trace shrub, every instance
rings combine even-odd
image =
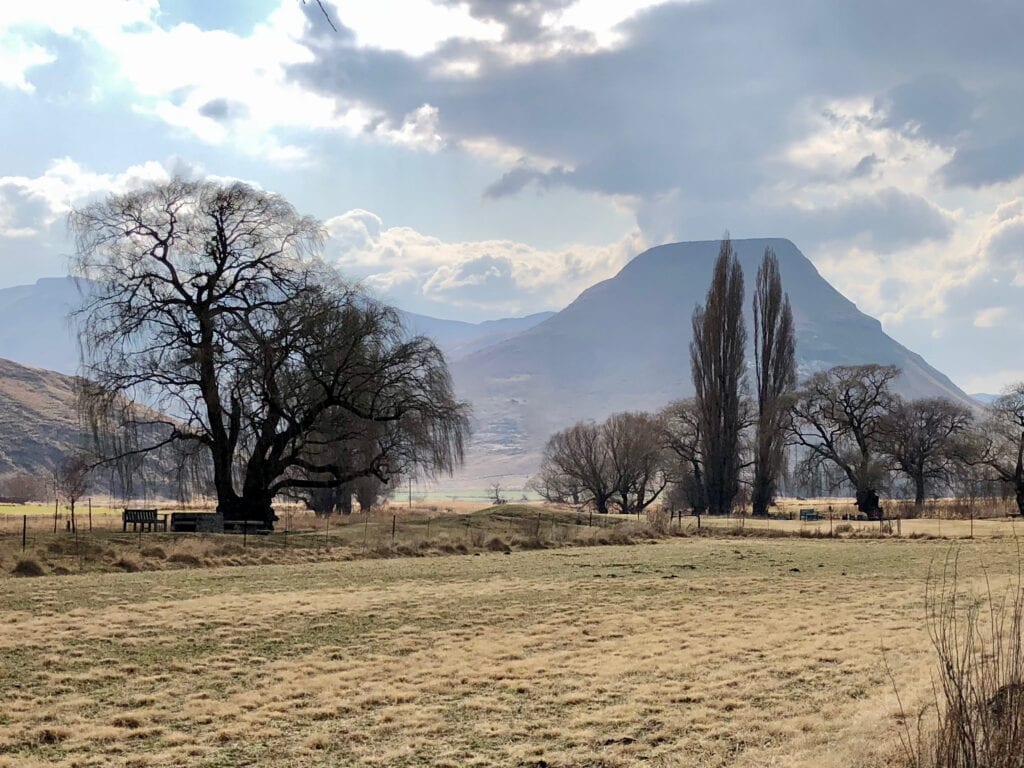
[[[121,557],[114,563],[114,567],[118,568],[125,572],[136,572],[140,570],[140,564],[134,559],[126,555]]]
[[[494,537],[488,541],[486,547],[489,551],[496,552],[510,552],[510,549],[507,544],[498,537]]]
[[[18,560],[11,572],[14,576],[29,577],[37,577],[45,575],[45,570],[39,562],[30,558],[23,558]]]
[[[987,577],[983,594],[967,591],[958,583],[957,554],[948,554],[941,576],[929,576],[925,602],[929,633],[939,664],[934,703],[918,714],[916,732],[906,726],[900,738],[908,766],[915,768],[1024,768],[1024,668],[1024,587],[1019,576],[1002,595],[994,595]],[[927,710],[934,707],[934,723],[926,724]]]

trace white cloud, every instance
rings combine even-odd
[[[974,326],[980,328],[991,328],[1003,325],[1010,317],[1010,310],[1006,307],[990,307],[978,311],[975,315]]]
[[[407,310],[431,313],[471,315],[482,319],[500,314],[517,314],[562,307],[595,282],[609,277],[647,246],[637,230],[617,242],[603,246],[573,245],[551,250],[538,249],[522,243],[507,240],[447,242],[406,227],[385,228],[379,216],[363,210],[354,210],[327,220],[327,257],[347,277],[356,278]]]
[[[498,24],[473,19],[464,7],[443,6],[428,0],[373,0],[369,2],[347,2],[343,0],[336,5],[335,12],[341,23],[354,32],[358,45],[386,50],[397,50],[417,57],[436,50],[440,44],[453,37],[494,42],[500,40],[502,31]]]
[[[18,36],[9,33],[0,35],[0,87],[13,88],[30,94],[36,89],[26,78],[27,71],[32,68],[53,62],[56,57],[42,46],[28,42]]]

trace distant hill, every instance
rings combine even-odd
[[[0,289],[0,357],[28,365],[69,374],[77,373],[79,357],[76,336],[68,318],[69,313],[81,305],[83,294],[81,287],[88,287],[88,282],[65,277],[41,279],[34,284]],[[426,335],[434,339],[451,361],[504,340],[530,328],[554,315],[551,311],[518,318],[510,318],[473,323],[435,318],[399,310],[403,323],[410,333]]]
[[[565,309],[526,331],[457,360],[452,368],[460,394],[474,403],[476,432],[470,471],[480,475],[534,471],[541,446],[552,432],[581,419],[599,419],[619,410],[656,410],[671,400],[692,395],[689,350],[692,310],[704,301],[719,246],[718,240],[661,245],[637,256],[614,277],[590,287]],[[766,246],[772,247],[778,256],[785,290],[789,293],[795,315],[798,362],[801,376],[839,364],[877,363],[898,365],[904,372],[895,386],[904,396],[945,396],[968,403],[969,398],[948,378],[884,333],[879,322],[863,313],[821,277],[812,263],[787,239],[752,239],[733,241],[746,278],[748,331],[752,327],[750,296],[756,272]]]
[[[41,279],[34,284],[0,289],[0,357],[27,365],[73,375],[78,370],[78,351],[77,342],[68,320],[69,313],[81,304],[82,298],[77,281],[69,277]]]
[[[983,393],[973,393],[968,396],[981,405],[988,406],[992,405],[1000,396],[999,394]]]
[[[499,319],[474,323],[440,319],[399,310],[406,328],[412,333],[432,337],[444,351],[449,360],[460,359],[476,351],[501,342],[533,327],[554,316],[554,312],[535,313],[524,317]]]

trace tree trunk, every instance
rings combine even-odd
[[[263,522],[267,529],[273,530],[274,522],[278,519],[272,507],[272,498],[265,493],[248,496],[237,496],[233,498],[219,500],[217,511],[224,516],[225,521],[240,520],[258,520]]]
[[[915,507],[918,511],[923,508],[925,499],[925,483],[923,475],[918,477],[914,478],[915,486]]]
[[[1024,516],[1024,482],[1018,481],[1015,485],[1015,496],[1018,509],[1018,514]]]
[[[603,497],[595,497],[595,504],[597,511],[601,514],[608,514],[607,499]]]
[[[755,470],[755,474],[751,493],[752,515],[755,517],[767,517],[769,513],[769,507],[773,497],[773,491],[771,478],[765,475],[761,470],[761,464]]]
[[[880,508],[880,499],[877,493],[872,489],[858,489],[856,493],[856,503],[858,511],[863,513],[873,518],[878,517]]]

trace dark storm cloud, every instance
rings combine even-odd
[[[760,0],[717,0],[660,6],[638,15],[622,28],[626,41],[616,49],[587,53],[568,52],[524,63],[510,63],[489,43],[459,40],[423,57],[354,47],[350,38],[313,31],[307,40],[316,61],[295,67],[291,75],[320,92],[374,106],[396,125],[425,102],[439,108],[439,130],[448,142],[489,137],[560,164],[554,172],[524,166],[513,169],[486,190],[487,196],[511,195],[534,183],[544,187],[560,184],[608,194],[634,196],[646,202],[668,198],[737,219],[759,220],[749,204],[751,193],[793,172],[782,158],[786,147],[808,136],[815,110],[830,100],[857,97],[875,104],[877,124],[940,144],[956,153],[941,177],[950,185],[984,185],[1024,175],[1024,156],[1014,143],[1023,121],[1024,60],[1017,51],[1024,26],[1024,3],[903,2],[765,3]],[[514,3],[478,0],[470,4],[473,15],[505,24],[505,41],[534,41],[551,33],[539,24],[544,12],[569,4],[563,0]],[[913,231],[928,239],[943,229],[934,212],[899,200],[897,206],[911,207],[915,225],[899,228],[884,205],[867,205],[849,214],[860,222],[879,216],[878,226],[856,225],[903,244]],[[445,77],[442,64],[472,55],[482,66],[476,77]],[[854,175],[867,176],[885,161],[867,157],[854,170]]]

